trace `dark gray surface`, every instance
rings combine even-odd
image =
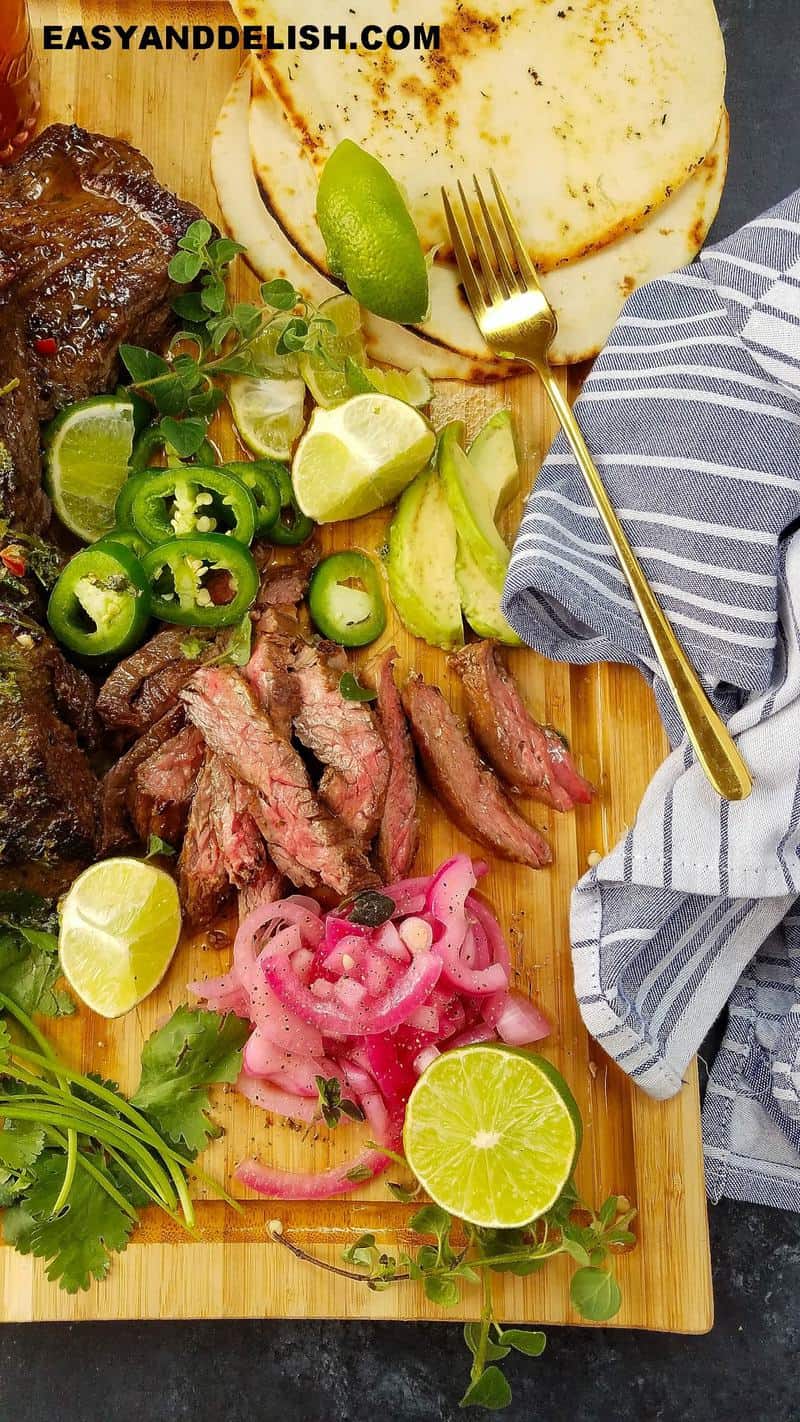
[[[228,1322],[218,1323],[6,1327],[0,1331],[0,1422],[37,1422],[64,1417],[77,1422],[284,1422],[445,1422],[463,1415],[454,1406],[466,1378],[466,1355],[458,1328],[449,1326]],[[548,1350],[539,1361],[520,1359],[507,1368],[516,1398],[503,1416],[514,1422],[695,1422],[799,1422],[800,1406],[795,1364],[800,1341],[800,1224],[792,1215],[726,1202],[711,1211],[717,1323],[705,1338],[681,1338],[607,1330],[550,1330]],[[714,235],[723,236],[800,184],[800,0],[718,0],[728,50],[732,148],[728,184]]]

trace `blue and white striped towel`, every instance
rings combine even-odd
[[[579,663],[607,660],[633,663],[652,681],[674,749],[647,789],[632,831],[574,890],[571,922],[576,990],[587,1027],[608,1052],[649,1093],[664,1098],[679,1091],[685,1068],[727,1002],[728,1029],[712,1069],[703,1113],[708,1193],[800,1209],[800,911],[792,907],[800,893],[800,532],[792,537],[800,512],[800,192],[704,254],[697,265],[638,290],[629,300],[576,405],[582,429],[641,561],[705,683],[729,721],[755,779],[753,794],[738,805],[719,800],[694,761],[629,593],[563,436],[557,439],[540,472],[516,541],[506,586],[505,611],[524,640],[551,658]]]

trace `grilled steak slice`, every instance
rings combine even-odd
[[[402,693],[402,703],[408,717],[413,737],[430,783],[451,819],[466,833],[503,858],[538,868],[551,861],[551,851],[541,835],[517,813],[494,774],[482,764],[471,738],[438,689],[425,683],[421,676],[412,674]]]
[[[199,658],[187,658],[182,649],[189,639],[197,639],[203,642],[212,641],[214,634],[210,629],[188,629],[171,626],[158,633],[140,648],[117,665],[103,684],[97,698],[97,710],[108,728],[132,731],[139,736],[179,701],[180,693],[200,664]]]
[[[261,581],[255,607],[260,610],[270,607],[287,612],[293,612],[302,600],[307,589],[311,572],[319,559],[319,548],[313,541],[290,551],[281,562],[273,562],[275,551],[269,544],[256,545],[253,551],[261,572]]]
[[[7,609],[0,608],[0,864],[37,860],[80,859],[89,857],[95,847],[97,782],[80,747],[79,737],[86,739],[87,719],[90,723],[91,686],[81,673],[68,669],[54,643],[41,630]]]
[[[376,881],[377,877],[343,825],[328,814],[313,791],[303,761],[287,739],[276,728],[268,713],[258,705],[249,683],[232,667],[203,667],[196,674],[182,695],[190,719],[200,730],[209,748],[219,755],[233,776],[249,785],[257,792],[253,812],[276,865],[297,885],[316,886],[321,881],[342,896]]]
[[[299,625],[294,617],[270,608],[261,613],[256,624],[256,635],[251,657],[244,670],[244,677],[255,693],[257,700],[268,712],[274,727],[286,739],[290,738],[293,718],[300,708],[299,690],[290,669],[296,640],[301,634]]]
[[[369,844],[378,829],[385,804],[390,767],[388,753],[369,707],[365,704],[345,699],[338,688],[341,676],[348,663],[339,650],[324,642],[310,643],[298,638],[291,669],[300,694],[301,706],[293,721],[296,736],[325,767],[319,786],[320,798],[362,844]]]
[[[517,684],[501,661],[494,645],[487,640],[466,645],[449,660],[463,682],[467,700],[470,729],[481,750],[507,784],[521,793],[535,797],[561,811],[571,810],[577,802],[586,803],[592,799],[593,788],[578,772],[564,743],[556,733],[536,722],[522,700]]]
[[[172,845],[178,844],[182,839],[197,778],[203,763],[205,749],[202,738],[193,726],[185,726],[137,768],[128,785],[127,802],[130,817],[140,840],[145,844],[152,834]]]
[[[101,783],[101,817],[100,850],[104,853],[129,845],[134,837],[129,817],[128,800],[129,787],[137,769],[182,729],[185,711],[180,703],[167,712],[135,742],[106,774]]]
[[[195,927],[204,926],[211,922],[221,910],[229,893],[229,881],[221,848],[217,839],[213,816],[214,788],[214,756],[208,755],[198,777],[178,866],[179,878],[179,893],[186,918]]]
[[[275,902],[282,897],[285,882],[283,876],[268,858],[259,875],[241,888],[238,895],[238,915],[240,924],[255,908]]]
[[[379,724],[388,753],[390,768],[388,786],[378,836],[378,867],[384,883],[391,883],[406,876],[416,855],[419,837],[417,810],[418,785],[413,747],[398,690],[394,680],[393,669],[397,656],[396,648],[391,647],[382,656],[375,671]]]
[[[38,531],[47,524],[50,513],[49,503],[41,487],[40,472],[40,435],[37,411],[38,393],[26,350],[23,315],[11,302],[10,284],[13,280],[14,268],[2,258],[2,236],[0,237],[0,381],[2,387],[12,386],[0,399],[0,516],[24,532]]]

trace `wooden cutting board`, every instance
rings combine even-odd
[[[642,792],[666,744],[650,693],[634,671],[614,666],[569,669],[522,650],[510,659],[536,717],[564,729],[584,771],[600,789],[595,805],[561,817],[532,804],[524,811],[544,829],[554,848],[555,867],[540,873],[494,861],[485,887],[510,937],[517,981],[532,992],[557,1026],[545,1049],[572,1085],[586,1124],[578,1185],[596,1203],[612,1192],[625,1194],[638,1207],[638,1247],[616,1264],[624,1301],[615,1325],[690,1332],[707,1330],[713,1318],[696,1069],[690,1068],[682,1094],[669,1103],[656,1103],[640,1093],[587,1036],[575,1003],[568,939],[568,897],[591,852],[608,850],[631,821]],[[213,1202],[199,1204],[199,1242],[183,1236],[163,1217],[150,1212],[104,1283],[72,1298],[46,1282],[41,1264],[0,1247],[0,1316],[7,1320],[227,1317],[245,1316],[431,1319],[478,1316],[475,1291],[453,1312],[438,1309],[410,1284],[379,1292],[300,1263],[266,1238],[265,1223],[280,1212],[287,1234],[333,1264],[355,1230],[373,1229],[390,1249],[407,1236],[408,1209],[390,1200],[378,1181],[346,1201],[284,1207],[251,1200],[241,1216]],[[218,111],[238,65],[236,53],[124,53],[65,51],[43,56],[44,121],[71,121],[128,139],[149,155],[160,178],[216,218],[217,208],[208,169],[208,145]],[[160,991],[122,1022],[107,1023],[84,1012],[52,1030],[69,1059],[134,1087],[142,1041],[186,996],[186,982],[224,970],[230,955],[230,922],[219,933],[182,944]],[[320,1168],[353,1152],[355,1127],[320,1136],[268,1119],[229,1092],[219,1094],[214,1110],[226,1133],[203,1158],[205,1168],[229,1180],[237,1158],[255,1153],[289,1167]],[[513,412],[524,455],[525,488],[529,488],[554,432],[553,420],[534,376],[484,388],[444,387],[437,393],[436,420],[460,415],[473,433],[494,407],[505,403]],[[228,5],[205,0],[190,4],[96,3],[92,0],[33,0],[34,22],[227,22]],[[561,1259],[529,1279],[498,1276],[495,1285],[498,1316],[514,1322],[579,1323],[568,1302],[568,1269]],[[398,644],[403,667],[417,667],[458,706],[460,693],[442,655],[410,637],[396,623],[387,634]],[[426,797],[420,870],[430,870],[457,849],[473,849]],[[380,515],[331,531],[328,546],[381,546],[386,522]],[[219,438],[226,453],[236,448],[229,430]],[[510,512],[508,532],[512,532],[520,507]]]

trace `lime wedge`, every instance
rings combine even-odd
[[[318,310],[319,317],[332,324],[333,328],[323,327],[319,351],[301,352],[299,359],[300,372],[317,404],[329,408],[347,398],[353,393],[347,375],[347,367],[350,360],[360,366],[366,358],[361,326],[361,312],[358,304],[351,295],[342,294],[333,297],[322,303]]]
[[[297,354],[290,352],[278,354],[276,350],[277,344],[286,325],[293,317],[293,312],[279,312],[272,318],[262,332],[249,348],[254,364],[254,373],[260,376],[268,375],[279,378],[288,378],[297,377],[300,372]]]
[[[59,948],[62,971],[76,994],[89,1008],[105,1018],[115,1018],[127,1012],[151,993],[162,979],[172,959],[181,932],[181,915],[177,890],[172,877],[148,862],[127,858],[104,860],[90,867],[76,879],[62,903]]]
[[[477,1045],[445,1052],[434,1060],[417,1082],[407,1105],[404,1129],[404,1151],[410,1167],[431,1198],[451,1214],[485,1228],[519,1228],[545,1213],[555,1203],[572,1174],[581,1141],[582,1128],[578,1108],[565,1081],[548,1061],[527,1051],[495,1045]]]
[[[291,457],[292,449],[303,428],[304,420],[305,385],[301,379],[258,378],[235,375],[229,382],[229,400],[236,428],[246,446],[259,458],[273,458],[284,462]]]
[[[418,408],[428,405],[434,396],[433,386],[425,371],[418,366],[407,372],[396,370],[385,370],[375,367],[361,367],[348,360],[347,369],[347,379],[352,393],[361,393],[374,391],[390,395]]]
[[[129,473],[128,464],[132,453],[134,436],[134,407],[125,396],[105,395],[90,398],[70,406],[54,418],[45,431],[45,484],[57,516],[68,529],[85,542],[94,542],[114,527],[114,508],[117,496]]]
[[[296,500],[303,513],[321,523],[362,516],[393,501],[427,464],[435,446],[435,435],[426,420],[412,407],[392,397],[379,394],[357,395],[329,410],[317,408],[296,450],[292,472]]]
[[[414,224],[399,188],[385,167],[372,155],[347,138],[337,145],[323,168],[318,189],[316,215],[326,247],[330,273],[344,280],[355,298],[372,313],[402,323],[421,322],[426,316],[429,298],[427,265]]]

